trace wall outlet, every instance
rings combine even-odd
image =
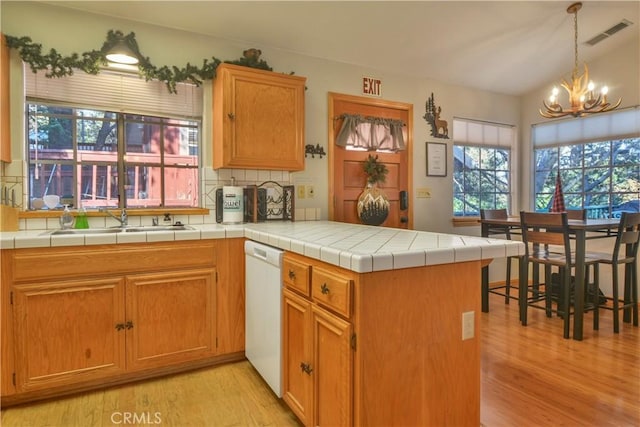
[[[300,199],[304,199],[306,196],[306,190],[305,185],[298,185],[297,188],[297,198]]]
[[[315,193],[313,185],[306,185],[306,197],[309,198],[314,198]]]
[[[431,198],[431,192],[430,188],[417,188],[416,191],[416,197],[419,198]]]
[[[468,312],[462,312],[462,340],[465,340],[474,338],[475,330],[475,311],[470,311]]]

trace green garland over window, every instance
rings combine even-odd
[[[148,58],[141,54],[133,31],[126,36],[120,31],[109,30],[106,40],[101,49],[85,52],[80,55],[75,53],[65,57],[52,48],[48,53],[43,54],[41,44],[35,43],[28,37],[15,37],[6,35],[7,47],[18,50],[22,60],[28,64],[34,73],[40,70],[47,70],[45,77],[56,78],[73,75],[75,69],[79,69],[87,73],[97,75],[101,68],[108,65],[106,55],[116,43],[122,40],[137,55],[139,62],[138,67],[140,75],[148,80],[158,80],[165,83],[170,93],[176,93],[176,84],[182,82],[190,82],[199,86],[203,80],[213,79],[216,74],[216,68],[222,61],[213,56],[209,59],[204,59],[201,68],[188,63],[183,68],[164,66],[159,68],[153,65]],[[273,71],[264,60],[259,59],[259,50],[251,49],[245,51],[244,57],[234,61],[223,61],[227,63]]]

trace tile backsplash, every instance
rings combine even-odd
[[[185,224],[198,225],[215,223],[216,213],[215,193],[217,188],[232,184],[232,178],[236,186],[259,185],[266,181],[274,181],[281,185],[291,185],[291,174],[285,171],[246,170],[242,169],[223,169],[215,170],[209,166],[201,169],[201,193],[202,207],[209,209],[209,215],[172,215],[171,222],[179,221]],[[8,187],[9,194],[13,190],[16,196],[16,206],[23,210],[28,197],[24,183],[24,162],[14,160],[11,164],[3,164],[2,176],[0,178],[0,188]],[[32,218],[20,220],[20,230],[39,230],[56,229],[60,226],[57,218]],[[321,220],[321,208],[296,208],[295,213],[295,221]],[[89,217],[89,225],[93,228],[97,228],[115,225],[115,221],[107,217]],[[129,225],[151,225],[152,217],[129,215]]]

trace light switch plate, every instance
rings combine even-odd
[[[430,188],[417,188],[416,191],[416,197],[419,198],[431,198],[431,192]]]

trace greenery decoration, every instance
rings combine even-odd
[[[157,67],[152,64],[149,58],[141,54],[133,31],[126,36],[120,31],[109,30],[106,40],[100,50],[94,50],[80,54],[74,53],[69,56],[63,56],[53,48],[47,53],[43,53],[41,44],[35,43],[28,37],[17,37],[6,35],[7,47],[18,50],[22,60],[28,64],[34,73],[40,70],[47,70],[46,77],[55,78],[73,75],[75,69],[79,69],[87,73],[97,75],[102,67],[107,66],[108,62],[105,56],[115,44],[122,40],[135,53],[139,60],[138,68],[140,74],[147,80],[158,80],[165,83],[170,93],[176,93],[176,84],[182,82],[190,82],[199,86],[203,80],[213,79],[216,74],[216,68],[222,62],[218,58],[204,59],[201,68],[188,63],[184,67],[168,66]],[[224,62],[233,64],[272,71],[266,62],[258,58],[261,52],[257,49],[249,49],[244,51],[244,56],[237,60]]]
[[[386,176],[388,172],[386,165],[378,160],[378,155],[374,156],[369,154],[367,158],[364,162],[363,167],[364,171],[367,176],[367,182],[370,184],[384,183],[386,180]]]

